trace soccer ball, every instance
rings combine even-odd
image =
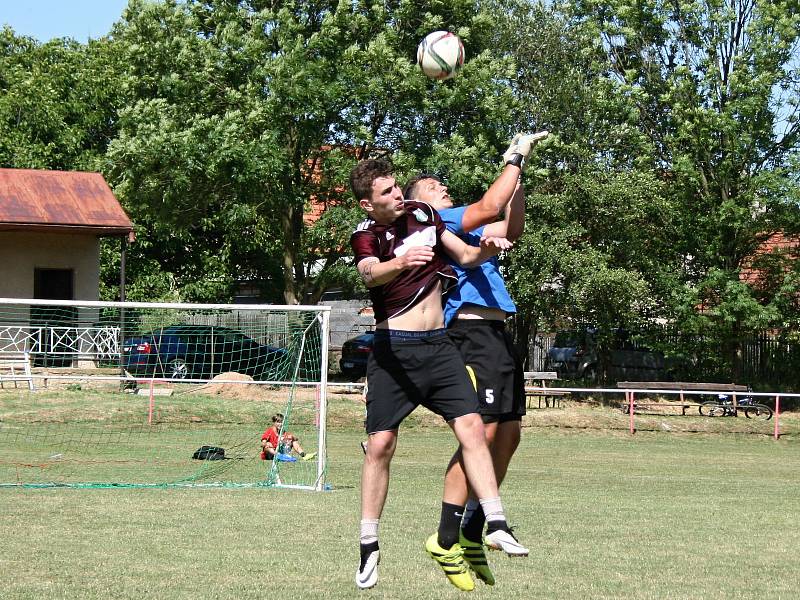
[[[423,72],[429,77],[439,80],[444,80],[454,77],[463,67],[465,55],[464,47],[459,37],[452,33],[444,31],[436,31],[427,35],[418,46],[417,55],[417,62]]]

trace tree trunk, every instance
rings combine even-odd
[[[531,359],[529,348],[529,342],[532,334],[535,340],[536,330],[532,332],[534,320],[529,314],[519,311],[515,316],[511,322],[511,331],[514,342],[514,347],[522,361],[524,370],[529,370]]]
[[[291,204],[285,207],[281,217],[281,229],[283,237],[283,247],[282,268],[284,291],[284,300],[287,305],[299,304],[295,275],[296,257],[293,220],[295,209]]]

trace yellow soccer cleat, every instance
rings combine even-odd
[[[426,541],[425,548],[428,553],[438,564],[442,569],[450,582],[459,589],[463,591],[472,591],[474,588],[474,583],[469,573],[468,566],[463,557],[464,551],[458,543],[455,544],[447,551],[438,544],[438,537],[435,532]]]
[[[495,578],[488,564],[482,543],[471,541],[464,537],[463,533],[460,533],[459,540],[459,544],[463,549],[463,557],[476,576],[486,584],[491,586],[495,584]]]

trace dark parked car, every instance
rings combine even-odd
[[[560,379],[583,379],[594,382],[599,375],[600,365],[596,339],[598,334],[597,329],[589,327],[583,330],[566,330],[557,333],[552,347],[548,350],[545,365],[546,370],[558,372]],[[615,380],[625,379],[643,381],[668,380],[670,376],[663,354],[632,343],[628,332],[623,329],[616,329],[613,334],[608,351],[608,376]]]
[[[347,377],[354,380],[366,376],[366,372],[367,362],[369,355],[372,350],[374,341],[374,331],[368,331],[363,334],[348,340],[342,345],[342,353],[340,361],[340,369],[342,374]]]
[[[558,372],[559,379],[578,379],[583,378],[594,379],[596,375],[597,361],[593,338],[595,331],[590,328],[584,331],[578,330],[562,331],[557,333],[552,347],[548,350],[545,365],[545,370]]]
[[[143,374],[172,379],[205,379],[224,372],[236,372],[249,375],[258,380],[284,379],[288,374],[287,355],[286,350],[261,344],[238,331],[222,326],[174,325],[124,340],[124,367],[133,374]]]

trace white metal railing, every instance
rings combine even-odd
[[[36,352],[41,351],[42,343],[43,328],[39,327],[4,326],[0,328],[0,354],[19,354],[27,351],[32,352]]]
[[[97,360],[118,359],[120,352],[120,327],[60,327],[4,326],[0,328],[0,357],[4,354],[18,354],[22,352],[28,352],[32,354],[46,354],[62,356],[72,356]]]

